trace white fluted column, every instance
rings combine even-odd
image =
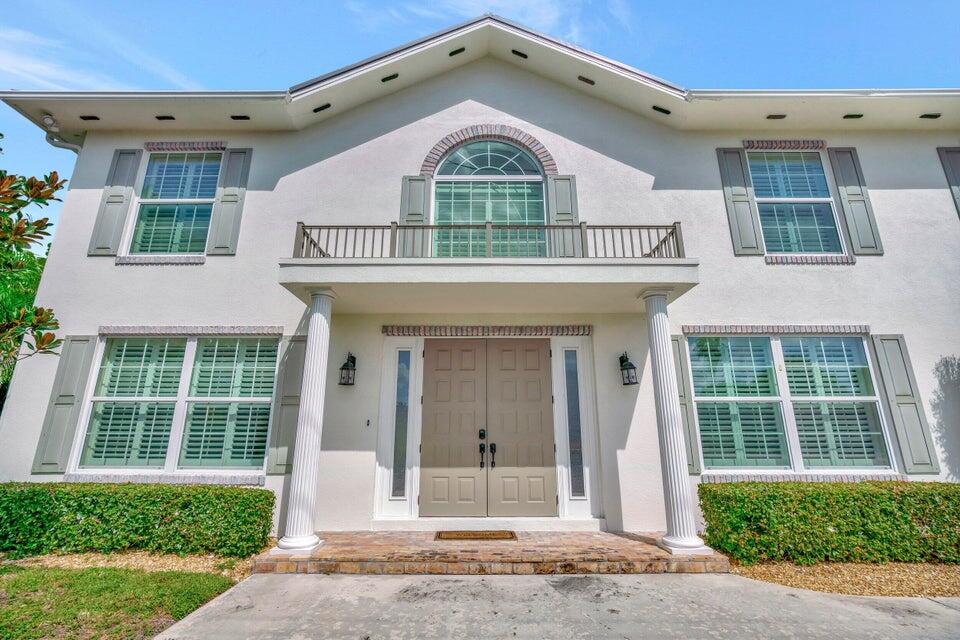
[[[322,426],[328,364],[332,305],[335,296],[330,289],[311,291],[310,305],[311,309],[306,346],[293,464],[289,492],[285,535],[278,543],[278,548],[290,550],[309,550],[322,542],[315,533],[315,524],[319,462],[321,449]]]
[[[658,429],[658,435],[667,526],[666,535],[661,539],[660,546],[675,554],[709,553],[702,539],[697,535],[695,522],[694,507],[689,481],[682,418],[667,310],[667,294],[662,291],[649,291],[642,296],[645,303]]]

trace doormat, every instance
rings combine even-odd
[[[506,530],[459,530],[455,531],[438,531],[434,540],[480,541],[495,540],[517,540],[515,532]]]

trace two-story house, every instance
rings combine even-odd
[[[34,356],[19,363],[0,425],[0,480],[262,484],[277,493],[280,547],[299,550],[317,545],[317,530],[480,528],[667,531],[662,545],[676,552],[699,550],[695,485],[704,481],[769,480],[956,479],[960,472],[957,416],[936,409],[935,399],[950,389],[936,374],[938,362],[960,351],[960,90],[691,91],[497,17],[484,16],[290,88],[271,92],[3,92],[2,100],[46,131],[48,141],[79,153],[37,300],[56,311],[66,342],[59,357]]]

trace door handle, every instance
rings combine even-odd
[[[485,465],[484,458],[486,450],[486,444],[481,442],[479,445],[480,461],[480,468],[483,469]]]
[[[491,459],[490,467],[495,469],[496,464],[495,459],[496,449],[497,451],[496,443],[491,443],[489,449],[490,449]]]

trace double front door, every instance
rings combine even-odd
[[[557,496],[549,339],[437,339],[425,341],[419,514],[422,516],[557,516]]]

